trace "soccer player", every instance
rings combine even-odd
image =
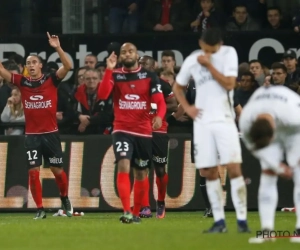
[[[113,70],[117,64],[117,57],[114,52],[107,58],[107,67],[102,81],[98,90],[98,98],[106,100],[112,91],[113,95],[114,115],[113,146],[118,169],[117,182],[117,187],[119,195],[123,205],[124,213],[120,218],[121,223],[139,223],[140,219],[139,214],[145,191],[147,188],[147,169],[151,167],[152,151],[152,129],[159,129],[162,125],[162,121],[166,112],[166,106],[164,98],[161,92],[161,86],[156,75],[138,65],[138,56],[137,49],[132,43],[126,43],[121,46],[120,57],[119,59],[124,67]],[[131,166],[134,170],[134,207],[132,213],[130,207],[130,195],[131,187],[129,175]],[[151,123],[150,116],[151,106],[151,102],[157,103],[157,112]]]
[[[176,82],[173,88],[174,93],[178,101],[182,106],[185,111],[194,121],[194,144],[195,164],[196,168],[200,170],[200,175],[206,178],[207,191],[211,206],[215,223],[209,230],[203,231],[207,233],[222,233],[227,231],[222,196],[222,188],[218,173],[218,165],[226,165],[231,183],[231,194],[237,217],[238,232],[249,232],[247,221],[247,208],[246,187],[241,171],[241,148],[237,128],[234,120],[233,101],[233,91],[238,73],[238,60],[236,50],[232,47],[222,45],[222,34],[220,30],[213,28],[203,32],[199,41],[199,44],[202,49],[188,56],[184,62],[179,73],[176,78]],[[187,100],[185,94],[185,89],[191,77],[194,79],[196,88],[196,96],[195,105],[190,105]]]
[[[66,212],[67,216],[71,217],[73,213],[73,209],[70,201],[68,197],[68,183],[67,176],[62,167],[62,151],[60,137],[59,137],[56,117],[57,101],[57,86],[67,74],[72,67],[72,64],[60,46],[59,38],[56,36],[51,36],[48,32],[49,44],[54,48],[61,58],[62,66],[56,72],[44,75],[41,70],[43,66],[39,57],[35,55],[28,56],[26,60],[26,67],[31,77],[25,77],[21,75],[11,73],[5,69],[0,62],[0,74],[5,80],[14,84],[19,88],[21,92],[26,124],[25,131],[25,142],[24,144],[26,149],[27,163],[29,170],[29,184],[32,195],[37,207],[37,213],[34,219],[43,219],[47,217],[43,207],[42,198],[42,189],[39,177],[40,173],[40,167],[42,163],[42,157],[44,157],[45,164],[49,166],[55,177],[60,193],[63,208]]]
[[[168,124],[166,121],[166,117],[164,117],[162,125],[159,129],[153,131],[152,136],[152,148],[153,160],[156,176],[156,183],[158,191],[158,196],[156,210],[156,217],[160,219],[165,218],[165,198],[167,189],[168,179],[168,175],[165,170],[168,159],[168,145],[169,139],[167,133]],[[177,110],[177,102],[174,95],[171,87],[169,83],[159,78],[162,92],[167,106],[167,112],[173,112]],[[140,217],[144,218],[148,218],[152,217],[149,202],[149,179],[147,178],[148,182],[147,187],[142,204],[142,210],[140,213]],[[140,65],[145,69],[155,73],[155,61],[152,57],[148,56],[144,56],[139,59]],[[155,117],[157,109],[156,104],[152,104],[151,117]]]
[[[240,118],[239,125],[245,145],[260,162],[262,171],[260,179],[260,183],[258,197],[258,205],[262,231],[270,231],[274,230],[274,222],[278,199],[278,191],[277,186],[278,176],[289,177],[293,175],[294,183],[294,202],[296,209],[296,231],[300,236],[300,154],[299,150],[300,140],[300,97],[291,90],[283,86],[272,86],[268,87],[261,87],[253,94],[243,110]],[[249,243],[262,243],[271,239],[263,238],[250,238]],[[282,163],[284,156],[286,152],[286,159],[289,167]],[[291,241],[300,242],[299,238],[292,238]]]

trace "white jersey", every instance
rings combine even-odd
[[[200,64],[197,60],[198,55],[204,55],[204,51],[200,50],[195,52],[186,58],[176,78],[177,83],[182,86],[186,86],[192,76],[195,82],[196,92],[195,106],[203,111],[201,119],[197,122],[205,124],[213,122],[221,122],[234,121],[233,98],[233,91],[228,91],[217,82],[212,76],[208,69]],[[221,46],[218,52],[211,55],[211,61],[216,70],[227,77],[238,77],[238,57],[235,49],[230,46]]]
[[[239,127],[242,134],[242,138],[245,143],[245,145],[249,150],[253,150],[254,146],[249,137],[249,132],[252,124],[260,114],[264,114],[265,113],[270,114],[274,118],[276,126],[273,142],[277,142],[281,143],[288,137],[296,133],[300,132],[300,97],[294,92],[286,87],[282,86],[272,86],[268,87],[261,87],[255,91],[251,97],[248,102],[243,108],[239,121]]]

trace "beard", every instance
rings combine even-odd
[[[136,61],[122,61],[122,63],[126,68],[130,68],[134,66],[136,63]]]

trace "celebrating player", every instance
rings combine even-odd
[[[117,58],[114,51],[107,60],[107,68],[102,81],[98,90],[98,97],[101,99],[107,99],[113,90],[114,116],[113,146],[118,169],[117,184],[118,193],[123,205],[124,213],[119,220],[124,223],[140,223],[139,214],[145,191],[147,188],[147,170],[151,165],[152,152],[151,148],[152,144],[152,129],[159,129],[162,125],[162,121],[166,112],[166,105],[161,90],[161,86],[156,75],[138,65],[138,56],[136,47],[130,43],[126,43],[121,47],[120,56],[120,60],[124,67],[113,70],[117,63]],[[130,171],[130,166],[134,167],[134,206],[132,214],[130,207],[130,192],[131,188],[129,175]],[[150,118],[151,100],[157,104],[157,113],[151,122]]]
[[[68,183],[67,176],[62,167],[62,151],[60,137],[59,137],[56,117],[57,99],[57,86],[72,67],[72,64],[60,46],[59,40],[57,36],[51,36],[48,32],[49,43],[57,52],[61,59],[62,65],[56,72],[47,75],[42,74],[42,66],[41,59],[35,55],[28,56],[26,60],[26,67],[30,77],[25,77],[18,74],[13,74],[4,69],[3,65],[0,62],[0,74],[5,80],[14,84],[19,88],[21,92],[26,124],[25,133],[25,144],[27,159],[27,163],[29,170],[29,183],[32,196],[38,209],[35,219],[43,219],[47,217],[43,207],[42,198],[42,189],[39,177],[40,171],[40,167],[42,163],[42,157],[44,157],[45,164],[49,166],[55,177],[56,182],[59,188],[63,208],[66,212],[67,216],[71,217],[73,213],[73,209],[70,201],[68,197]]]
[[[255,157],[259,159],[262,171],[260,181],[258,197],[258,203],[261,226],[262,230],[269,231],[274,230],[274,223],[275,215],[278,199],[278,191],[277,186],[278,176],[292,177],[291,167],[293,169],[294,185],[294,201],[297,219],[296,224],[296,231],[300,236],[300,154],[299,150],[300,138],[300,97],[294,92],[283,86],[271,86],[269,87],[261,87],[254,93],[244,108],[240,117],[239,126],[242,133],[242,137],[245,144]],[[262,243],[271,239],[265,238],[250,238],[249,243]],[[284,153],[286,153],[287,162],[291,168],[287,167],[286,165],[281,163],[283,161]],[[291,238],[291,241],[300,242],[299,238]]]
[[[164,116],[162,127],[157,130],[153,130],[152,147],[153,161],[155,169],[156,177],[156,181],[158,192],[158,196],[156,210],[156,217],[161,219],[165,217],[165,199],[168,181],[168,175],[165,168],[168,160],[168,145],[169,139],[167,135],[167,130],[168,124]],[[167,107],[167,112],[173,112],[177,110],[177,103],[170,84],[159,78],[162,92],[164,96]],[[142,204],[142,210],[140,213],[140,217],[147,218],[153,217],[149,205],[149,180],[147,177],[147,187]],[[144,56],[139,59],[140,66],[141,64],[144,69],[154,72],[155,70],[155,61],[152,57],[148,56]],[[156,104],[152,104],[151,117],[155,117],[157,108]]]
[[[206,233],[221,233],[227,231],[222,197],[222,187],[219,178],[217,164],[226,165],[231,182],[231,195],[237,216],[238,232],[249,232],[247,221],[247,209],[246,186],[241,171],[241,148],[237,128],[234,121],[233,100],[233,91],[238,73],[238,61],[237,54],[234,48],[229,46],[222,46],[221,30],[213,28],[203,31],[199,44],[202,49],[194,53],[186,58],[176,79],[176,83],[173,88],[175,96],[186,112],[194,121],[194,142],[195,164],[196,168],[200,170],[200,174],[206,178],[207,191],[211,206],[215,223]],[[191,77],[195,80],[196,92],[196,98],[195,105],[190,105],[186,99],[185,94],[185,89]],[[217,158],[219,153],[220,160]]]

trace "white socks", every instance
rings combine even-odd
[[[294,199],[294,203],[296,211],[296,229],[300,229],[300,167],[298,166],[294,168],[294,195],[293,193]]]
[[[237,219],[239,221],[245,221],[247,218],[247,192],[244,179],[243,176],[241,176],[230,180],[231,186],[231,195],[233,203],[233,204],[235,208]]]
[[[278,201],[278,193],[277,184],[278,176],[273,176],[262,173],[261,175],[260,182],[258,197],[258,205],[261,224],[261,229],[265,229],[272,230],[274,229],[274,224],[276,209]],[[300,196],[299,198],[299,205],[300,203]]]
[[[206,184],[208,197],[210,202],[213,214],[214,220],[215,222],[226,219],[225,218],[225,216],[223,204],[223,192],[221,184],[219,177],[218,179],[212,181],[206,180]]]

